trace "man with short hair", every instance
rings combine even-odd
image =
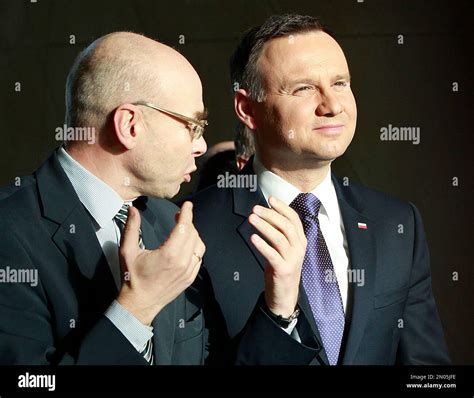
[[[294,347],[294,340],[264,312],[263,303],[256,306],[248,326],[227,356],[222,355],[219,321],[207,300],[206,288],[198,274],[205,247],[193,224],[192,204],[185,201],[180,210],[166,199],[174,196],[195,170],[195,159],[207,150],[202,134],[206,124],[200,80],[195,70],[183,56],[169,47],[143,36],[126,32],[116,32],[97,39],[78,56],[68,76],[66,87],[66,108],[67,142],[55,151],[33,175],[21,179],[21,186],[11,186],[1,190],[0,213],[0,269],[2,277],[0,292],[0,364],[124,364],[128,365],[199,364],[220,361],[243,363],[283,363],[276,346],[286,355],[289,349],[295,358],[318,355],[318,347]],[[279,290],[289,284],[275,277],[267,286],[266,294],[269,300],[278,299],[281,306],[286,304]],[[94,129],[94,139],[83,134],[84,128]]]
[[[299,15],[280,15],[271,17],[245,34],[231,58],[231,80],[236,89],[234,101],[237,116],[255,135],[256,155],[241,172],[245,175],[256,174],[259,189],[213,187],[194,196],[196,228],[208,244],[203,263],[226,323],[230,338],[243,330],[266,281],[282,274],[289,279],[296,278],[295,267],[282,267],[288,252],[296,250],[287,232],[292,229],[290,210],[297,212],[303,223],[307,243],[305,255],[301,257],[302,267],[299,295],[289,288],[294,306],[267,309],[279,320],[294,317],[297,325],[288,323],[288,333],[303,343],[309,337],[298,322],[304,313],[311,322],[313,336],[323,348],[318,356],[306,363],[330,365],[345,364],[375,365],[410,364],[448,364],[449,358],[432,292],[428,250],[420,216],[415,206],[351,182],[346,186],[331,171],[331,163],[345,152],[354,135],[357,115],[356,103],[351,89],[349,68],[341,47],[323,28],[316,18]],[[399,235],[397,227],[404,224],[404,233]],[[300,314],[295,317],[293,311],[300,309]]]

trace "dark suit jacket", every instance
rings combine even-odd
[[[38,286],[26,283],[0,283],[0,364],[129,364],[146,365],[145,361],[114,325],[103,314],[118,293],[107,262],[95,234],[91,220],[59,163],[56,151],[33,175],[23,178],[19,187],[14,185],[0,189],[0,269],[7,271],[27,269],[38,273]],[[153,322],[155,359],[157,364],[202,364],[206,358],[212,364],[212,358],[221,358],[222,349],[218,343],[224,339],[218,337],[222,330],[211,306],[206,306],[206,287],[200,275],[194,284],[161,311]],[[239,337],[240,347],[239,355],[232,351],[233,357],[224,360],[245,363],[271,362],[276,359],[270,348],[281,340],[290,345],[288,349],[297,357],[315,350],[296,347],[293,351],[285,333],[274,326],[262,310],[257,305],[247,327]],[[176,206],[168,201],[141,197],[133,204],[141,211],[143,239],[147,248],[154,249],[166,239],[175,223]]]
[[[420,214],[414,206],[352,182],[346,187],[338,178],[332,176],[341,211],[350,254],[350,268],[366,273],[363,287],[350,282],[346,327],[340,359],[341,364],[372,364],[376,365],[409,364],[448,364],[449,359],[438,314],[432,293],[428,250]],[[220,188],[213,186],[193,196],[195,225],[207,246],[203,264],[209,275],[216,299],[224,316],[229,336],[234,336],[242,330],[247,321],[264,286],[263,273],[265,261],[250,241],[251,234],[256,232],[247,219],[254,205],[268,206],[260,190],[253,192],[244,188]],[[300,306],[310,323],[313,336],[321,345],[321,340],[304,289],[300,284]],[[323,348],[318,356],[307,362],[314,364],[329,364]],[[243,174],[253,174],[251,161],[244,170]],[[367,229],[358,229],[358,222],[367,224]],[[299,323],[297,329],[307,338],[306,331],[301,331]],[[398,233],[402,225],[404,233]]]

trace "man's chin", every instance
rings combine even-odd
[[[179,193],[181,186],[181,184],[178,184],[177,188],[174,194],[173,193],[173,197],[177,195]]]
[[[348,147],[348,145],[344,145],[341,143],[332,143],[334,144],[329,144],[324,148],[319,148],[318,150],[314,151],[315,156],[320,160],[325,161],[332,161],[343,155],[346,151]]]
[[[145,196],[164,199],[171,199],[179,193],[181,187],[180,183],[176,185],[172,186],[171,185],[165,188],[167,189],[163,189],[163,187],[160,187],[160,189],[147,190],[147,192],[145,192],[141,195]]]

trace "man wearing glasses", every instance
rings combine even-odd
[[[0,290],[0,364],[200,364],[212,360],[214,352],[224,352],[209,340],[219,341],[219,320],[206,304],[207,296],[198,273],[205,248],[193,224],[192,204],[186,201],[180,209],[165,199],[173,197],[196,169],[195,159],[207,150],[202,134],[206,124],[200,79],[188,61],[173,49],[140,35],[118,32],[97,39],[78,56],[68,76],[66,86],[66,125],[75,128],[93,127],[96,135],[95,140],[69,139],[49,157],[33,175],[21,179],[21,184],[0,190],[0,269],[4,282]],[[229,360],[241,363],[282,363],[283,359],[273,349],[277,345],[297,359],[315,356],[319,347],[301,347],[262,310],[262,305],[258,305],[246,331],[241,336],[238,356],[232,355]],[[278,279],[267,286],[267,296],[271,299],[278,288]]]

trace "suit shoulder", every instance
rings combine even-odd
[[[215,199],[230,197],[232,194],[232,188],[224,188],[218,187],[215,183],[214,185],[207,187],[191,196],[189,200],[190,200],[194,203],[199,205],[203,205],[210,202],[208,200],[217,200]]]
[[[38,200],[36,178],[32,175],[19,178],[18,181],[0,188],[0,212],[13,211],[16,209],[24,209],[28,207],[38,207]]]
[[[159,198],[155,198],[147,197],[147,206],[149,210],[153,213],[157,220],[159,224],[168,232],[172,229],[175,224],[175,215],[180,209],[173,203],[168,200]]]
[[[205,213],[211,211],[214,213],[220,209],[228,209],[232,207],[233,199],[232,188],[221,188],[216,185],[208,187],[203,190],[198,192],[189,198],[190,201],[193,202],[194,208],[194,213]]]
[[[417,210],[412,203],[398,198],[392,195],[366,186],[360,183],[351,180],[349,184],[344,184],[340,179],[336,177],[338,186],[336,189],[343,195],[337,195],[340,196],[349,203],[356,204],[360,207],[366,209],[374,217],[381,217],[386,218],[392,216],[398,217],[403,216],[413,217],[413,212]]]
[[[151,208],[154,212],[162,212],[175,214],[179,209],[176,205],[170,201],[166,199],[150,197],[148,197],[147,200],[147,206]]]

